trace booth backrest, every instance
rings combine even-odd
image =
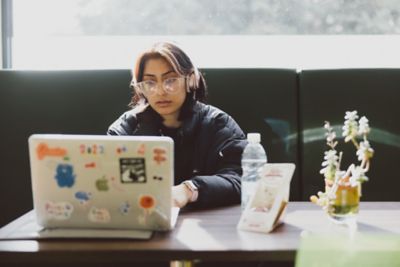
[[[238,123],[245,133],[254,132],[259,132],[262,138],[261,142],[266,151],[269,162],[294,162],[298,167],[298,127],[297,74],[295,70],[283,69],[210,69],[204,71],[209,90],[209,103],[218,107],[230,114]],[[291,183],[291,200],[300,200],[300,190],[299,169],[297,167]]]
[[[131,92],[129,85],[131,77],[129,70],[40,71],[1,70],[0,75],[0,119],[2,126],[0,133],[1,164],[2,168],[0,183],[0,209],[2,213],[0,226],[32,208],[30,175],[27,140],[30,135],[36,133],[97,134],[105,134],[108,127],[118,116],[128,109]],[[203,69],[209,86],[209,103],[226,111],[242,126],[245,132],[254,131],[261,132],[264,145],[267,151],[269,160],[276,162],[297,162],[297,127],[296,74],[295,70],[243,69],[218,70],[214,69]],[[300,196],[298,172],[292,182],[292,198],[298,200]]]
[[[127,107],[130,96],[129,80],[130,76],[129,70],[110,70],[88,71],[0,71],[0,115],[1,129],[0,134],[1,168],[0,191],[0,210],[2,214],[0,218],[0,226],[32,208],[32,200],[27,137],[35,133],[105,134],[107,128]]]
[[[398,190],[400,182],[396,169],[400,162],[400,125],[397,118],[400,113],[400,69],[369,69],[307,70],[300,72],[289,69],[203,69],[209,92],[208,103],[224,110],[234,118],[245,132],[260,132],[262,136],[262,144],[266,150],[269,162],[292,162],[296,164],[296,171],[291,184],[291,200],[308,200],[309,196],[323,189],[323,178],[319,172],[326,147],[323,125],[326,119],[336,126],[335,130],[339,133],[343,124],[345,111],[358,110],[360,115],[366,115],[370,121],[372,131],[369,139],[376,152],[369,173],[370,181],[363,186],[363,200],[381,200],[400,201]],[[0,115],[1,129],[0,134],[1,164],[0,187],[0,227],[8,222],[32,208],[32,201],[27,140],[30,135],[36,133],[91,134],[105,134],[108,126],[121,114],[128,109],[131,92],[129,85],[131,77],[129,70],[30,71],[13,70],[0,70]],[[351,162],[356,162],[355,149],[349,144],[338,146],[338,150],[344,150],[343,168]]]

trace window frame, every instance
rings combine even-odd
[[[2,39],[1,48],[2,52],[1,56],[2,64],[2,69],[12,69],[12,38],[13,34],[12,13],[12,0],[1,0],[1,21]]]

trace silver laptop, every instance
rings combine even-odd
[[[176,221],[178,210],[173,208],[171,194],[174,177],[173,139],[166,137],[71,135],[40,134],[29,137],[29,148],[34,206],[37,222],[41,226],[47,229],[90,229],[151,230],[164,231],[172,229]]]

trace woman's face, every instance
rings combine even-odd
[[[177,121],[178,116],[186,97],[186,84],[185,79],[175,72],[171,65],[163,58],[151,58],[145,63],[142,82],[151,81],[149,84],[153,84],[151,94],[150,91],[143,91],[144,94],[152,108],[166,120],[172,120]],[[180,79],[173,79],[178,78]]]

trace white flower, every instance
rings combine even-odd
[[[359,115],[358,117],[357,112],[356,110],[352,111],[346,111],[345,120],[349,120],[353,121],[358,119]]]
[[[328,142],[333,142],[336,137],[336,133],[334,132],[328,132],[330,133],[326,133],[327,138],[326,136],[327,143]]]
[[[325,168],[320,169],[320,173],[324,175],[326,179],[332,180],[335,178],[336,168],[337,170],[338,161],[339,157],[337,155],[337,151],[335,150],[331,150],[324,152],[325,156],[324,157],[325,161],[323,161],[321,165]]]
[[[365,170],[360,166],[356,166],[352,169],[351,170],[351,176],[349,180],[350,184],[352,187],[357,186],[357,185],[359,182],[363,182],[368,180],[368,177],[365,176]]]
[[[336,133],[333,130],[333,126],[332,128],[329,122],[330,121],[325,121],[324,127],[326,130],[325,137],[326,135],[327,145],[333,149],[337,144],[338,143],[334,141],[336,137]]]
[[[374,151],[371,147],[369,143],[370,142],[366,140],[360,142],[359,148],[356,153],[357,157],[358,155],[358,160],[361,161],[364,159],[368,159],[372,157],[374,152]]]
[[[335,150],[330,150],[323,153],[325,154],[324,159],[326,160],[327,164],[325,165],[329,164],[332,164],[336,163],[337,159],[338,161],[337,151]],[[324,167],[324,162],[323,165]]]
[[[329,131],[331,131],[333,128],[330,126],[330,122],[329,121],[325,121],[324,128]]]
[[[343,132],[342,136],[345,137],[345,142],[347,142],[357,136],[358,132],[358,122],[356,121],[358,118],[357,111],[353,111],[351,112],[347,111],[345,116],[345,120],[343,128]]]
[[[364,115],[359,121],[359,126],[358,133],[361,135],[365,135],[369,133],[370,132],[370,128],[368,122],[369,122],[367,118]]]
[[[364,174],[364,170],[359,166],[355,166],[355,167],[350,169],[351,175],[349,180],[350,184],[352,187],[357,186],[357,184],[360,179]]]

